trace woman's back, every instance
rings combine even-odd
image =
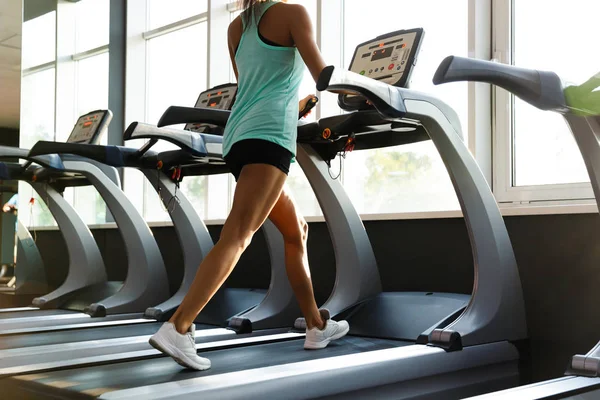
[[[247,139],[263,139],[277,144],[295,154],[296,148],[296,132],[298,111],[298,91],[304,71],[304,63],[294,43],[287,23],[296,6],[271,1],[258,3],[247,10],[230,26],[230,47],[233,47],[236,71],[238,78],[238,95],[225,131],[223,154],[227,154],[235,142]]]

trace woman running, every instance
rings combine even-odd
[[[175,313],[150,340],[151,345],[185,367],[198,370],[210,369],[211,361],[198,355],[195,346],[195,328],[193,321],[228,277],[257,231],[268,217],[283,235],[287,275],[306,321],[305,349],[323,349],[330,341],[342,338],[349,332],[348,322],[331,320],[326,310],[319,310],[315,301],[310,275],[306,248],[308,227],[285,184],[289,169],[296,152],[297,122],[299,112],[313,96],[308,96],[298,103],[298,92],[306,65],[316,83],[321,72],[326,66],[314,39],[311,20],[304,7],[296,4],[286,4],[287,0],[243,0],[243,13],[232,22],[228,30],[228,42],[231,59],[238,83],[237,99],[224,132],[223,153],[226,162],[237,182],[231,211],[225,223],[219,240],[201,263],[188,293]]]

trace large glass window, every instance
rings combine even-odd
[[[179,21],[207,11],[207,0],[148,0],[148,28],[153,29]]]
[[[147,103],[146,122],[156,124],[166,109],[171,105],[193,106],[201,92],[206,90],[207,64],[207,54],[206,50],[189,51],[190,45],[195,43],[198,49],[205,49],[207,41],[207,23],[199,23],[152,39],[147,42]],[[206,177],[190,178],[185,179],[181,189],[203,215],[206,211],[207,181]],[[144,209],[147,220],[152,221],[165,221],[170,219],[167,212],[154,189],[146,183]],[[152,149],[158,151],[176,148],[166,142],[160,142]],[[184,126],[173,126],[173,128],[181,128]],[[226,200],[227,191],[224,195]]]
[[[76,3],[76,52],[80,53],[89,50],[106,45],[109,43],[110,16],[110,2],[104,0],[100,1],[96,0],[83,0]]]
[[[20,129],[23,133],[20,137],[20,148],[31,148],[38,140],[54,140],[55,110],[55,68],[49,69],[23,76],[21,84],[21,118]],[[19,182],[19,218],[28,226],[43,226],[54,225],[55,222],[46,205],[28,183]]]
[[[76,118],[93,110],[108,108],[108,85],[109,53],[104,53],[99,55],[83,59],[77,62],[76,97]],[[89,224],[101,224],[106,222],[106,205],[102,198],[93,186],[88,186],[73,189],[74,206],[85,222]],[[106,134],[101,140],[102,145],[107,143]],[[71,132],[65,132],[67,135]]]
[[[22,34],[22,68],[25,69],[51,62],[55,60],[56,50],[56,12],[54,11],[23,23]]]
[[[530,68],[555,71],[563,80],[581,83],[598,71],[600,63],[600,53],[591,50],[590,46],[598,36],[597,16],[600,11],[600,3],[596,0],[571,0],[566,8],[564,2],[557,0],[514,0],[513,41],[513,61],[515,65]],[[589,181],[583,160],[567,125],[562,117],[556,113],[540,111],[516,98],[514,105],[513,160],[514,169],[512,178],[514,186],[561,184]]]
[[[426,0],[415,2],[392,0],[379,0],[376,7],[365,7],[363,2],[345,1],[344,42],[345,63],[349,63],[357,45],[376,36],[403,29],[424,28],[425,32],[423,45],[418,58],[418,63],[412,76],[411,88],[433,94],[448,103],[459,115],[465,137],[468,131],[468,85],[464,84],[433,86],[432,78],[441,61],[448,55],[468,56],[468,0]],[[434,144],[429,141],[410,145],[351,153],[347,155],[344,165],[344,185],[360,213],[381,213],[431,211],[458,209],[459,205],[449,177]],[[453,21],[449,26],[446,21]]]
[[[24,133],[20,135],[20,147],[27,148],[31,148],[38,140],[54,140],[55,108],[55,68],[50,68],[46,70],[23,76],[21,84],[21,117],[20,130]]]

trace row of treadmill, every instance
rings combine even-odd
[[[45,265],[28,230],[20,224],[15,289],[0,292],[0,382],[3,398],[36,399],[44,398],[159,399],[187,397],[207,399],[275,398],[279,399],[340,398],[449,399],[481,395],[502,398],[561,398],[599,388],[597,349],[584,356],[575,356],[564,378],[522,387],[522,367],[526,359],[527,325],[519,272],[506,227],[490,187],[464,142],[457,112],[432,95],[407,89],[424,34],[422,29],[396,31],[358,45],[348,71],[329,66],[322,72],[316,90],[346,90],[356,95],[339,95],[340,114],[312,122],[298,121],[297,160],[316,195],[329,230],[335,256],[336,282],[327,301],[319,306],[328,309],[334,319],[348,319],[351,329],[347,337],[318,352],[302,349],[305,325],[286,276],[282,236],[268,220],[263,227],[271,263],[254,268],[271,268],[269,290],[221,288],[195,322],[197,350],[212,361],[212,369],[202,372],[186,370],[148,345],[148,339],[176,310],[191,283],[200,262],[214,244],[208,231],[193,205],[178,188],[181,180],[194,176],[229,173],[222,159],[222,133],[235,99],[236,85],[226,84],[202,93],[194,107],[171,106],[156,125],[133,122],[124,133],[124,142],[145,143],[140,147],[98,145],[112,117],[109,110],[99,110],[80,117],[66,143],[38,142],[30,150],[0,146],[0,178],[28,182],[46,204],[63,235],[69,258],[68,274],[60,287],[49,287],[45,274],[53,265]],[[474,281],[472,294],[383,291],[376,258],[362,221],[340,182],[330,176],[329,164],[339,153],[427,141],[433,141],[451,177],[464,215],[473,255]],[[564,86],[556,74],[473,59],[449,57],[441,64],[434,78],[434,84],[462,81],[486,82],[502,87],[539,108],[564,114],[588,167],[596,197],[600,200],[600,118],[568,106]],[[147,223],[121,189],[120,172],[124,167],[140,170],[168,209],[183,257],[183,277],[178,291],[171,294],[163,257]],[[93,185],[103,198],[122,237],[127,255],[126,280],[117,282],[107,280],[107,265],[89,228],[62,195],[66,187]],[[159,140],[171,143],[173,150],[153,151]]]

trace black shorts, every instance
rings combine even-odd
[[[288,176],[293,155],[290,151],[277,144],[269,141],[258,139],[246,139],[235,143],[224,158],[227,165],[237,181],[244,166],[250,164],[266,164],[271,165],[279,169]]]

